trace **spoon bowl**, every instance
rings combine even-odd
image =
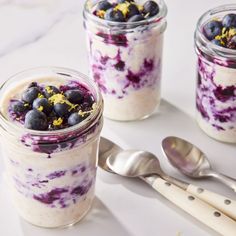
[[[216,179],[226,185],[232,189],[236,192],[236,180],[232,178],[212,170],[211,166],[206,156],[199,148],[187,141],[178,137],[171,136],[165,138],[162,142],[162,148],[164,153],[172,165],[184,174],[192,178],[197,178],[212,177]]]
[[[166,138],[162,141],[162,148],[165,154],[172,165],[178,169],[184,174],[190,177],[199,178],[200,178],[204,177],[208,170],[211,169],[210,163],[204,153],[197,147],[187,141],[180,138],[175,137],[171,136]]]
[[[116,171],[118,168],[118,173],[121,175],[128,177],[135,177],[146,176],[154,174],[164,174],[161,170],[160,164],[156,156],[151,153],[146,151],[134,150],[125,150],[120,152],[115,155],[110,155],[108,159],[107,160],[107,166],[115,172],[113,168],[115,166]]]

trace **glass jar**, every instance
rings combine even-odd
[[[167,24],[166,21],[167,8],[163,0],[156,1],[159,5],[160,9],[159,13],[155,16],[138,22],[113,22],[98,18],[93,13],[93,9],[99,0],[87,0],[84,9],[84,24],[87,35],[87,40],[90,68],[90,75],[98,85],[104,98],[104,116],[111,119],[125,121],[141,119],[148,117],[154,112],[160,103],[162,59],[163,39],[165,29]],[[138,1],[140,4],[146,1]]]
[[[222,47],[214,44],[205,37],[203,33],[203,26],[212,19],[221,19],[226,15],[230,13],[236,13],[236,4],[220,6],[209,11],[202,15],[197,24],[197,27],[195,33],[195,47],[198,58],[197,71],[196,105],[196,120],[202,130],[211,137],[220,141],[232,143],[236,143],[236,50]]]
[[[97,157],[99,138],[103,123],[102,115],[103,107],[103,103],[101,95],[95,83],[85,76],[73,70],[62,68],[51,67],[28,70],[15,75],[5,82],[0,89],[0,128],[2,148],[5,161],[5,178],[15,206],[21,216],[29,222],[35,225],[45,227],[55,227],[64,226],[76,223],[87,213],[91,206],[94,196],[94,191],[97,163]],[[28,85],[31,81],[42,82],[46,81],[51,85],[60,85],[67,84],[69,81],[78,82],[88,89],[95,99],[96,105],[92,113],[84,120],[79,124],[63,129],[52,131],[38,131],[27,129],[20,125],[13,122],[7,118],[6,112],[9,105],[9,97],[17,93],[23,88],[22,85]]]

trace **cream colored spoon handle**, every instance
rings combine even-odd
[[[196,196],[200,199],[206,202],[219,210],[228,216],[235,220],[236,220],[236,201],[233,200],[221,195],[207,190],[194,185],[190,184],[187,189],[187,193],[188,192]]]
[[[154,182],[151,183],[152,187],[163,196],[167,199],[192,216],[201,222],[214,230],[222,235],[227,236],[236,236],[236,222],[211,206],[199,199],[193,195],[166,181],[160,178],[156,178]],[[145,181],[148,182],[148,178],[145,178]]]

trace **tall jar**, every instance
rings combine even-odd
[[[101,95],[93,81],[78,72],[69,69],[61,68],[55,68],[49,67],[29,70],[15,75],[5,82],[0,89],[0,132],[2,149],[5,161],[5,177],[8,188],[14,204],[20,215],[27,221],[35,225],[45,227],[56,227],[69,225],[77,222],[87,213],[91,206],[94,196],[94,191],[96,174],[98,146],[100,133],[103,122],[102,116],[103,104]],[[27,129],[13,122],[7,118],[7,114],[10,97],[22,90],[22,87],[31,83],[32,81],[40,83],[45,81],[54,86],[67,84],[69,81],[78,82],[88,89],[95,99],[96,106],[91,114],[79,124],[63,129],[51,131],[39,131]]]
[[[195,49],[198,57],[197,72],[196,104],[196,116],[197,122],[202,130],[211,137],[220,141],[232,143],[236,143],[236,50],[222,47],[214,44],[205,37],[203,33],[203,26],[212,19],[221,19],[226,15],[230,13],[236,13],[236,4],[220,6],[209,11],[202,15],[197,24],[197,27],[195,33]]]
[[[84,25],[86,30],[90,68],[90,74],[99,87],[104,99],[104,116],[111,119],[123,121],[128,121],[132,120],[143,119],[151,115],[159,105],[161,97],[161,81],[162,61],[163,38],[167,23],[166,20],[167,9],[163,0],[157,0],[160,10],[156,16],[137,22],[113,22],[98,18],[93,13],[94,7],[100,0],[87,0],[84,9]],[[137,1],[141,4],[147,1]]]

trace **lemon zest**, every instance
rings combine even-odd
[[[231,38],[236,35],[236,29],[234,28],[230,28],[228,31],[226,27],[223,27],[221,34],[222,35],[219,35],[215,36],[215,39],[220,41],[222,45],[225,45],[225,41],[227,41]]]
[[[38,96],[38,98],[44,98],[43,94],[39,93]]]
[[[138,9],[140,12],[143,11],[144,7],[141,5],[136,5]]]
[[[42,107],[44,106],[39,106],[37,109],[37,110],[42,112],[44,108]]]
[[[104,10],[100,10],[96,12],[96,15],[101,18],[104,18],[105,12]]]
[[[45,89],[46,90],[48,94],[53,94],[53,89],[52,89],[48,86],[46,86]]]
[[[70,111],[74,109],[79,105],[77,104],[75,104],[75,105],[68,101],[64,95],[62,94],[55,94],[48,99],[50,103],[52,103],[54,105],[59,103],[60,104],[66,104],[71,108],[67,109]]]
[[[232,28],[230,29],[228,35],[229,33],[229,37],[232,37],[236,35],[236,29],[234,28]]]
[[[59,103],[63,104],[64,103],[66,99],[64,95],[62,94],[56,94],[52,96],[48,99],[49,101],[50,102],[54,104],[54,105]]]
[[[86,115],[88,115],[92,113],[97,107],[97,105],[98,104],[94,103],[93,102],[92,109],[88,111],[84,111],[80,110],[78,112],[79,115],[83,117]]]
[[[59,126],[63,123],[63,119],[60,117],[57,119],[53,120],[53,125],[55,126]]]
[[[121,3],[117,5],[114,9],[115,11],[120,10],[125,17],[126,17],[126,16],[129,11],[129,6],[132,5],[128,2],[123,2],[125,3]]]

